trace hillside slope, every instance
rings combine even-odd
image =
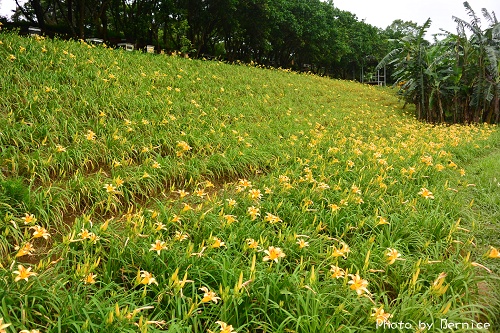
[[[475,247],[476,223],[456,204],[458,195],[469,188],[467,162],[498,147],[499,132],[495,126],[432,126],[415,121],[403,108],[391,91],[354,83],[263,68],[108,49],[79,42],[23,38],[10,34],[0,34],[0,169],[0,269],[1,317],[11,331],[38,329],[43,332],[182,332],[229,331],[225,323],[238,332],[363,332],[384,331],[383,323],[404,322],[416,329],[419,322],[435,325],[436,332],[443,331],[442,322],[491,324],[498,313],[497,297],[489,293],[487,307],[477,287],[478,283],[493,283],[492,274],[483,274],[496,258],[491,246]]]

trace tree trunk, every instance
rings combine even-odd
[[[85,37],[84,30],[85,7],[85,0],[79,0],[78,3],[78,37],[82,39]]]
[[[73,0],[67,0],[67,18],[73,34],[75,33],[74,29],[73,12]],[[60,4],[60,1],[58,1],[58,4]],[[60,8],[62,7],[61,5]]]
[[[439,92],[437,94],[439,110],[440,112],[440,122],[443,123],[444,123],[444,110],[443,110],[441,98]]]
[[[498,95],[498,90],[497,88],[494,98],[493,103],[494,119],[493,123],[498,124],[500,120],[500,99]]]
[[[30,0],[30,3],[34,10],[38,24],[40,29],[44,30],[45,28],[44,12],[40,0]]]
[[[163,32],[162,39],[164,47],[167,48],[167,22],[164,22],[163,25]]]
[[[100,18],[102,27],[101,34],[101,38],[107,39],[108,35],[108,22],[107,9],[109,2],[106,2],[101,9]]]
[[[64,17],[73,37],[77,36],[74,28],[73,15],[73,2],[72,0],[68,0],[67,3],[67,12],[65,13],[64,9],[60,0],[58,0],[56,3],[59,10],[62,14]]]
[[[108,21],[107,10],[109,6],[109,0],[106,0],[102,1],[99,7],[94,9],[93,12],[93,22],[96,28],[97,28],[98,36],[100,38],[107,39],[107,33]]]

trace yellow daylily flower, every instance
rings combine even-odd
[[[388,248],[387,251],[386,255],[388,256],[387,260],[389,261],[388,264],[390,265],[394,263],[401,255],[397,250],[392,248]]]
[[[500,251],[494,247],[492,246],[491,246],[489,251],[488,253],[488,257],[491,258],[500,258]]]
[[[204,296],[202,300],[201,301],[202,303],[206,303],[211,301],[217,304],[219,299],[221,298],[217,296],[215,292],[211,291],[206,287],[202,287],[198,289],[204,292]]]
[[[34,250],[34,248],[30,242],[27,242],[20,248],[18,253],[16,254],[16,258],[19,257],[26,255],[32,255],[32,253]]]
[[[25,213],[25,215],[22,219],[24,220],[24,223],[25,225],[35,223],[37,220],[34,214]]]
[[[260,209],[256,207],[252,206],[250,207],[248,207],[247,210],[248,215],[252,216],[251,217],[251,220],[255,220],[257,216],[260,216]]]
[[[151,244],[151,249],[150,247],[149,251],[156,251],[159,256],[162,249],[163,250],[167,249],[167,247],[164,241],[156,240],[157,241],[153,244]]]
[[[33,238],[38,238],[42,237],[45,239],[49,239],[47,238],[51,236],[45,228],[38,225],[36,225],[32,227],[29,228],[34,230],[33,234]]]
[[[357,295],[361,295],[364,293],[370,293],[367,288],[368,282],[367,280],[363,279],[357,274],[354,275],[352,274],[347,275],[352,279],[347,283],[350,284],[350,289],[356,291]]]
[[[156,280],[151,273],[143,270],[141,271],[140,272],[140,277],[142,278],[139,283],[141,284],[148,285],[152,284],[153,283],[157,285],[158,285],[157,281]]]
[[[282,258],[286,256],[285,254],[279,247],[269,246],[268,250],[264,250],[264,252],[268,255],[264,256],[263,261],[273,261],[278,262],[280,258]]]
[[[214,248],[219,248],[225,246],[225,242],[224,242],[220,239],[218,237],[214,237],[213,240],[214,241],[211,247]]]
[[[421,188],[421,191],[417,193],[426,199],[434,199],[433,193],[426,188]]]
[[[85,276],[83,280],[84,284],[92,284],[96,283],[96,281],[95,279],[97,275],[92,273],[89,273],[89,274]]]
[[[335,279],[343,278],[345,275],[345,271],[341,268],[335,265],[331,265],[331,269],[330,270],[332,279],[333,278],[337,278]]]
[[[10,326],[11,326],[11,323],[3,323],[4,319],[2,318],[4,317],[0,318],[0,333],[6,333],[6,330],[5,329]]]
[[[28,281],[28,279],[29,277],[37,275],[37,273],[31,272],[32,267],[25,268],[24,266],[20,265],[18,265],[18,270],[12,272],[17,275],[15,278],[15,282],[19,282],[17,281],[22,280]]]
[[[220,333],[235,333],[233,326],[221,321],[217,321],[216,323],[220,325]]]
[[[258,246],[258,241],[257,241],[252,238],[251,239],[247,239],[247,242],[248,248],[252,249],[256,249]]]
[[[301,249],[305,247],[309,246],[309,243],[307,242],[303,239],[298,239],[296,243],[297,244],[298,244],[300,249]]]
[[[376,323],[379,326],[383,325],[385,323],[389,323],[389,320],[392,316],[392,314],[384,312],[383,306],[380,306],[382,307],[372,309],[373,313],[370,315],[373,317],[375,317]]]

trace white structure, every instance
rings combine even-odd
[[[126,50],[127,51],[133,51],[134,49],[134,45],[130,43],[119,43],[116,45],[120,48],[122,48]]]
[[[32,36],[41,36],[42,34],[42,33],[40,28],[33,27],[29,27],[28,30],[29,35]]]
[[[105,41],[103,39],[95,38],[90,38],[86,39],[86,41],[88,44],[101,44]]]

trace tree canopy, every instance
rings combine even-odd
[[[482,29],[481,19],[467,2],[463,2],[469,20],[453,17],[457,25],[457,33],[446,32],[443,39],[431,44],[422,37],[431,23],[429,19],[422,27],[414,27],[393,41],[396,47],[384,57],[378,67],[389,64],[395,68],[393,75],[400,87],[400,93],[407,103],[415,104],[417,118],[431,122],[442,122],[465,123],[479,122],[498,123],[500,119],[500,25],[494,12],[490,13],[487,9],[482,9],[482,15],[488,26]]]
[[[383,31],[360,20],[354,14],[336,8],[332,1],[307,0],[78,0],[28,0],[13,16],[13,20],[39,26],[45,33],[54,32],[74,38],[98,37],[113,43],[124,39],[141,47],[147,44],[155,45],[159,49],[186,53],[193,57],[217,57],[231,61],[253,61],[266,65],[312,71],[316,73],[333,75],[342,78],[363,80],[360,76],[367,65],[373,68],[387,51],[387,39]]]

